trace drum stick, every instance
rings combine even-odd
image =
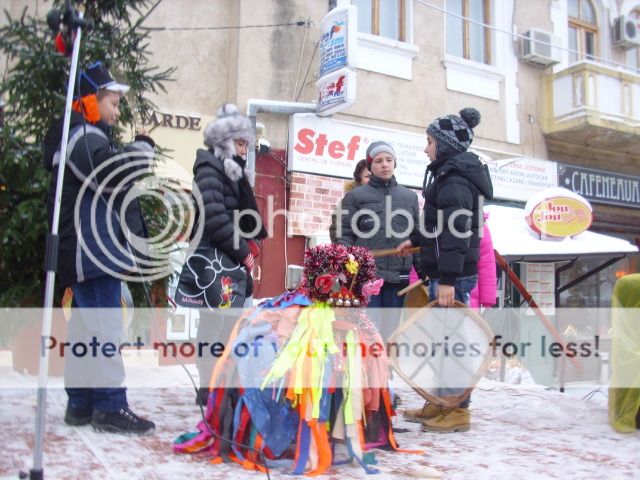
[[[383,257],[397,255],[404,255],[395,249],[380,249],[378,250],[372,250],[371,253],[374,258],[378,258]],[[405,250],[404,254],[411,254],[420,252],[420,247],[412,247],[406,250]]]
[[[406,294],[424,283],[424,279],[419,279],[406,287],[397,292],[397,296],[402,296]]]

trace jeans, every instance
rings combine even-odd
[[[211,311],[204,309],[199,309],[199,319],[196,336],[197,352],[195,361],[199,376],[199,386],[204,388],[209,387],[210,381],[215,365],[221,356],[224,350],[231,348],[228,341],[233,328],[238,320],[238,317],[232,313],[235,309],[228,311],[221,309]]]
[[[90,345],[94,337],[101,345],[110,342],[117,346],[122,342],[122,325],[123,321],[121,303],[121,280],[112,277],[104,276],[75,284],[71,288],[73,292],[72,312],[68,327],[67,341],[72,345],[77,344]],[[124,382],[125,374],[122,358],[118,352],[111,357],[103,356],[98,348],[98,354],[75,355],[72,350],[65,354],[65,385],[70,408],[94,411],[112,412],[127,407],[126,389],[120,386]]]
[[[369,318],[375,325],[381,335],[383,340],[387,340],[388,338],[398,327],[404,302],[404,297],[397,296],[397,292],[408,285],[405,283],[388,283],[384,282],[379,294],[371,297],[368,306],[368,314]]]
[[[454,295],[455,299],[469,306],[471,292],[477,283],[478,277],[476,274],[471,276],[458,278],[454,285],[455,291]],[[448,389],[439,388],[434,392],[437,397],[458,395],[462,393],[464,389],[456,389],[452,388]],[[434,300],[437,298],[437,291],[439,283],[438,279],[430,279],[429,294],[431,299]],[[470,401],[470,397],[462,402],[459,406],[461,408],[468,408]]]
[[[473,274],[472,276],[459,278],[454,285],[455,293],[455,299],[468,306],[470,302],[470,293],[477,284],[478,276]],[[437,298],[437,291],[439,284],[439,279],[430,279],[429,294],[431,299],[434,300]]]

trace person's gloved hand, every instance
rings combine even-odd
[[[245,267],[246,267],[247,271],[250,275],[253,271],[254,265],[254,258],[252,254],[253,253],[249,253],[242,262]]]
[[[260,256],[261,250],[260,245],[257,241],[253,240],[249,240],[247,241],[251,254],[253,255],[254,259]]]
[[[396,248],[397,252],[401,255],[409,255],[408,250],[412,248],[413,246],[412,242],[408,239],[399,244]]]

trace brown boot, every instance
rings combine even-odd
[[[419,409],[408,409],[404,411],[403,416],[404,419],[410,422],[417,423],[421,423],[426,420],[434,418],[442,414],[444,410],[443,408],[437,405],[427,402],[425,402],[424,406]]]
[[[431,432],[462,432],[470,430],[470,413],[468,408],[453,408],[451,409],[447,409],[440,415],[434,418],[422,422],[422,431]]]

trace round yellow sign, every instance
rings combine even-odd
[[[553,197],[544,200],[537,204],[526,218],[527,222],[532,229],[538,233],[554,237],[561,237],[576,236],[589,228],[593,220],[592,213],[589,207],[586,203],[574,198],[562,197]]]

